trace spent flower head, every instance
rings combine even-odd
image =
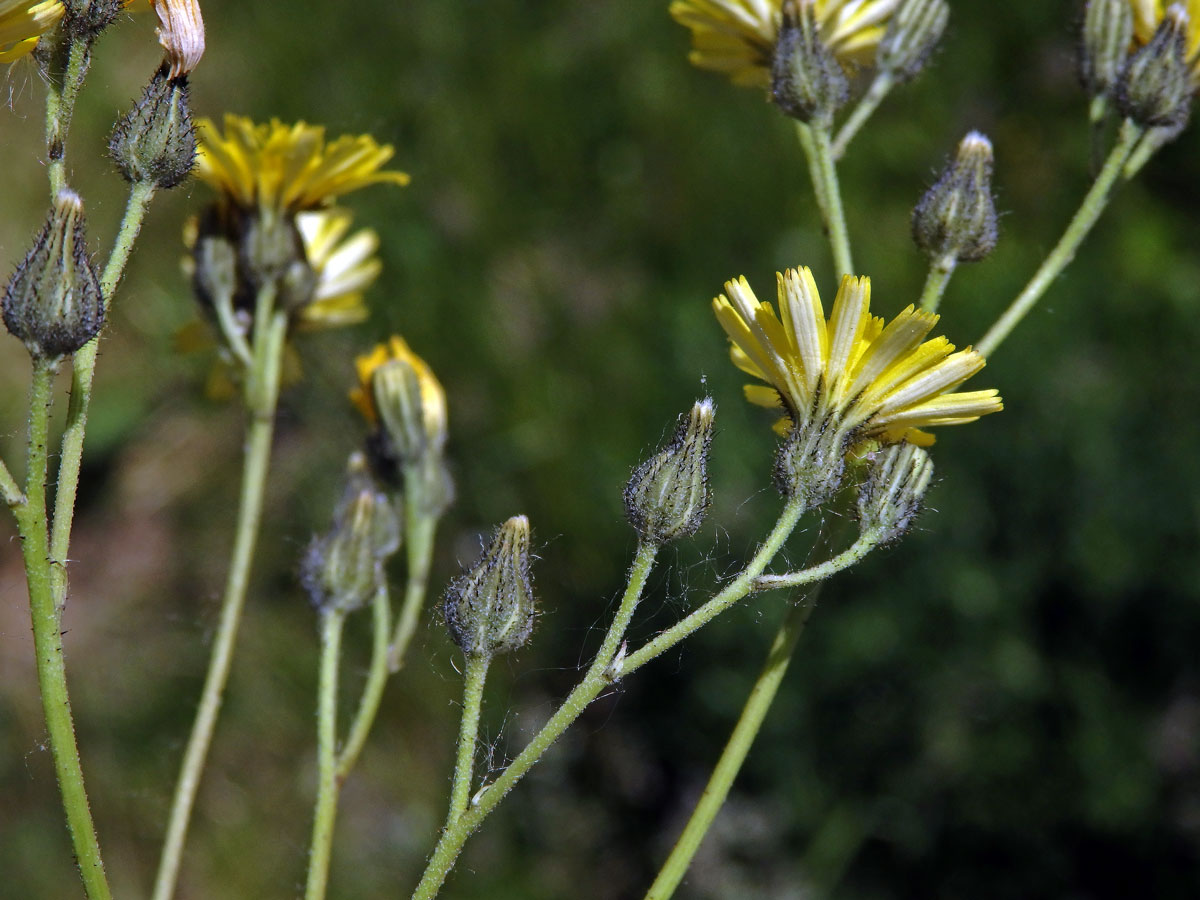
[[[668,7],[672,18],[692,31],[692,50],[688,57],[695,66],[727,74],[735,84],[767,88],[770,84],[772,63],[780,33],[784,0],[676,0]],[[870,64],[890,19],[903,0],[799,0],[798,6],[811,12],[823,44],[842,65]]]
[[[160,23],[156,33],[166,53],[166,58],[170,68],[169,76],[173,79],[185,76],[196,67],[205,50],[205,28],[198,0],[150,0]]]
[[[997,391],[950,392],[986,365],[982,355],[969,348],[959,351],[943,337],[924,340],[940,317],[909,306],[889,323],[870,314],[870,280],[866,277],[844,276],[828,320],[810,270],[804,266],[777,275],[779,314],[769,303],[758,301],[744,277],[726,283],[726,292],[712,301],[716,316],[732,342],[731,359],[739,369],[766,383],[746,386],[749,401],[784,412],[776,427],[782,433],[814,429],[837,433],[843,450],[870,440],[885,444],[906,441],[926,446],[935,440],[923,427],[966,423],[1003,408]]]

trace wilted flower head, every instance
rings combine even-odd
[[[827,322],[811,271],[804,267],[777,275],[779,316],[769,303],[758,301],[744,277],[726,283],[726,293],[713,300],[715,315],[732,341],[731,358],[737,368],[767,383],[745,387],[749,401],[785,412],[777,424],[779,432],[822,430],[844,435],[844,449],[872,438],[884,444],[905,441],[927,446],[935,439],[923,427],[966,423],[1003,408],[996,390],[949,393],[986,364],[982,356],[970,348],[956,352],[944,337],[923,341],[939,318],[909,306],[887,325],[869,312],[870,279],[845,275]]]
[[[60,0],[0,0],[0,63],[12,62],[32,52],[40,37],[54,28],[61,20],[64,14],[64,8]]]
[[[1200,91],[1200,0],[1187,0],[1183,2],[1169,3],[1162,0],[1128,0],[1133,11],[1134,21],[1134,40],[1141,47],[1150,42],[1166,14],[1167,10],[1174,6],[1186,13],[1187,19],[1186,58],[1191,71],[1193,88]]]
[[[210,119],[200,119],[197,123],[198,148],[197,175],[221,194],[224,201],[244,210],[273,209],[286,214],[323,207],[337,197],[375,183],[408,184],[409,176],[403,172],[381,170],[394,153],[391,145],[381,145],[368,135],[344,135],[326,144],[324,128],[300,122],[290,126],[276,119],[261,126],[244,117],[226,114],[224,136]]]
[[[160,42],[166,52],[170,78],[177,78],[191,72],[198,63],[205,50],[205,31],[199,3],[195,0],[150,0],[160,24],[156,32]]]
[[[676,0],[668,7],[672,17],[692,31],[692,51],[688,57],[695,66],[726,73],[736,85],[769,87],[772,61],[781,26],[783,0]],[[811,9],[824,44],[841,63],[849,65],[870,62],[893,14],[901,4],[901,0],[799,0],[799,6]]]

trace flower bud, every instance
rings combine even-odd
[[[3,319],[9,331],[23,341],[33,357],[55,360],[79,350],[99,333],[104,320],[105,309],[99,281],[91,263],[86,243],[82,200],[70,189],[63,189],[57,195],[48,219],[31,248],[8,282],[2,302]]]
[[[933,260],[951,259],[957,262],[970,262],[982,260],[994,249],[998,238],[997,216],[991,189],[993,162],[992,144],[985,136],[977,132],[970,132],[960,143],[955,157],[917,204],[912,214],[912,235],[917,246]]]
[[[933,464],[927,452],[918,446],[906,442],[885,447],[873,454],[867,476],[859,489],[857,504],[860,526],[863,532],[874,532],[879,535],[880,543],[886,543],[897,539],[903,535],[920,509],[922,500],[932,478]]]
[[[777,450],[774,471],[774,481],[781,494],[789,499],[801,501],[807,509],[816,508],[831,499],[840,487],[845,473],[845,457],[850,441],[850,435],[836,423],[827,421],[815,422],[793,427]]]
[[[672,440],[655,455],[637,467],[623,493],[627,518],[645,542],[659,544],[694,534],[698,529],[711,502],[707,473],[707,461],[713,433],[715,405],[710,397],[695,403],[690,413],[680,417]]]
[[[131,183],[152,183],[163,190],[176,186],[186,179],[194,167],[196,154],[196,142],[190,114],[186,77],[169,77],[165,63],[155,74],[137,104],[117,122],[109,142],[110,153],[120,172]]]
[[[1087,92],[1093,97],[1107,95],[1115,85],[1128,56],[1134,33],[1134,21],[1132,7],[1128,0],[1089,0],[1086,10],[1080,50],[1080,77]]]
[[[785,114],[802,121],[828,127],[837,111],[849,98],[849,82],[834,54],[822,40],[811,0],[785,0],[782,9],[782,19],[774,52],[771,75],[771,97]]]
[[[172,79],[187,75],[196,67],[205,49],[205,30],[198,0],[150,0],[160,24],[156,34],[165,51]]]
[[[1189,116],[1192,97],[1191,73],[1187,58],[1188,15],[1179,3],[1169,7],[1151,40],[1128,60],[1117,83],[1116,102],[1123,115],[1146,127],[1181,128]]]
[[[352,612],[367,604],[381,583],[383,563],[399,548],[401,541],[401,523],[386,494],[376,487],[368,472],[363,455],[356,453],[351,456],[344,494],[335,511],[333,527],[325,536],[313,540],[301,563],[301,579],[315,606],[323,612]]]
[[[906,81],[915,77],[926,64],[930,55],[942,37],[949,19],[949,7],[946,0],[906,0],[893,15],[876,51],[876,63],[878,70],[891,74],[897,81]]]
[[[444,596],[443,613],[451,638],[466,655],[489,656],[518,649],[526,643],[532,631],[535,609],[530,572],[530,525],[525,515],[511,518],[498,528],[490,544],[479,561],[449,585]]]

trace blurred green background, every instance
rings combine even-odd
[[[743,273],[768,297],[776,268],[809,263],[831,299],[831,270],[792,127],[757,95],[686,64],[688,37],[659,3],[495,0],[278,4],[204,0],[210,47],[192,82],[195,112],[303,119],[393,143],[413,185],[351,196],[358,221],[380,231],[384,264],[367,327],[305,339],[306,379],[284,397],[264,536],[228,699],[199,797],[179,898],[284,898],[301,891],[314,780],[315,618],[293,577],[302,547],[327,522],[345,458],[362,430],[345,401],[354,353],[399,330],[446,384],[458,498],[440,534],[435,591],[478,551],[480,534],[519,511],[535,523],[541,614],[532,646],[493,668],[482,733],[500,767],[569,689],[600,637],[634,545],[619,502],[624,479],[695,397],[711,391],[721,407],[712,468],[717,504],[695,542],[669,550],[631,634],[639,640],[672,622],[745,557],[780,508],[768,479],[773,437],[746,403],[707,303],[725,279]],[[1200,460],[1200,152],[1195,126],[1121,193],[1076,262],[972,386],[1001,388],[1007,411],[964,429],[944,429],[934,453],[940,477],[916,532],[828,586],[760,740],[679,896],[685,898],[1194,897],[1200,887]],[[156,201],[104,337],[75,539],[66,646],[84,767],[114,889],[122,899],[147,895],[174,779],[207,659],[236,505],[242,422],[238,408],[204,400],[205,358],[175,355],[171,335],[193,315],[179,263],[181,222],[208,194],[192,183]],[[922,80],[896,91],[841,167],[858,267],[874,279],[875,311],[891,316],[918,295],[925,265],[908,240],[908,211],[960,136],[979,128],[995,141],[1003,240],[991,260],[960,270],[943,305],[945,332],[959,344],[977,339],[1052,246],[1086,186],[1086,107],[1073,67],[1080,2],[1019,0],[1004,4],[956,2],[945,45]],[[598,702],[473,839],[444,895],[459,898],[640,898],[694,802],[759,666],[786,599],[772,594],[738,609]],[[460,690],[455,649],[431,621],[389,690],[373,739],[342,797],[330,897],[406,897],[444,814]],[[39,713],[20,557],[7,519],[0,534],[0,897],[80,897]],[[113,117],[135,97],[159,60],[149,17],[138,16],[103,39],[74,124],[68,157],[98,248],[109,245],[125,191],[100,154]],[[0,248],[10,272],[44,214],[39,80],[28,63],[9,69],[0,145],[4,206]],[[18,342],[0,337],[0,436],[5,460],[20,465],[28,361]],[[812,521],[788,552],[803,561],[822,522]],[[364,668],[360,630],[348,661],[347,691]]]

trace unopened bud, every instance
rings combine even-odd
[[[773,100],[784,113],[796,119],[826,127],[831,124],[835,113],[849,98],[849,82],[840,64],[822,39],[811,0],[784,0],[781,24],[773,56],[771,94]]]
[[[919,511],[923,498],[932,478],[933,464],[927,452],[918,446],[906,442],[886,447],[874,453],[865,481],[860,485],[857,504],[860,526],[863,532],[873,532],[878,535],[881,543],[893,541],[903,535]]]
[[[659,544],[694,534],[699,528],[711,501],[707,472],[707,461],[713,433],[715,405],[710,397],[695,403],[690,413],[680,417],[672,440],[656,454],[637,467],[625,489],[624,500],[628,520],[644,541]]]
[[[811,422],[794,426],[777,450],[774,471],[774,481],[781,494],[790,499],[801,501],[806,508],[811,509],[822,505],[834,496],[841,484],[845,473],[845,457],[851,436],[834,422]]]
[[[526,516],[515,516],[500,526],[480,560],[447,587],[443,605],[443,613],[451,638],[465,654],[489,657],[498,653],[506,653],[524,646],[532,632],[535,610],[530,571],[530,526]]]
[[[949,7],[946,0],[906,0],[893,15],[876,51],[876,65],[880,71],[889,73],[899,81],[907,81],[916,76],[927,63],[930,55],[943,35],[949,20]]]
[[[73,190],[65,189],[58,193],[48,219],[36,238],[32,247],[9,280],[2,302],[3,319],[9,331],[23,341],[33,357],[54,360],[76,352],[97,335],[102,327],[105,310],[100,285],[87,251],[82,200]]]
[[[960,142],[955,157],[917,204],[912,215],[912,233],[917,246],[933,260],[953,259],[958,262],[982,261],[994,248],[998,238],[997,215],[991,189],[993,162],[992,144],[985,136],[977,132],[971,132]]]
[[[1151,40],[1128,60],[1117,84],[1116,99],[1118,107],[1123,115],[1146,127],[1180,128],[1189,118],[1193,87],[1187,53],[1188,16],[1181,4],[1173,4],[1166,12]]]
[[[156,73],[136,105],[117,122],[109,142],[110,153],[120,172],[130,183],[152,183],[163,190],[176,186],[186,179],[194,167],[196,154],[196,142],[189,107],[187,77],[171,77],[165,64]]]
[[[333,526],[329,532],[311,543],[302,561],[301,579],[315,606],[322,611],[353,612],[368,602],[382,582],[383,563],[399,548],[401,541],[401,523],[386,493],[378,489],[371,478],[361,454],[354,454],[349,463],[346,489],[335,511]]]
[[[1085,88],[1092,97],[1107,95],[1115,85],[1128,56],[1134,33],[1134,20],[1132,6],[1128,0],[1089,0],[1086,10],[1080,50],[1080,76]]]
[[[166,53],[172,79],[188,74],[196,67],[205,50],[205,30],[198,0],[150,0],[161,24],[156,33]]]

